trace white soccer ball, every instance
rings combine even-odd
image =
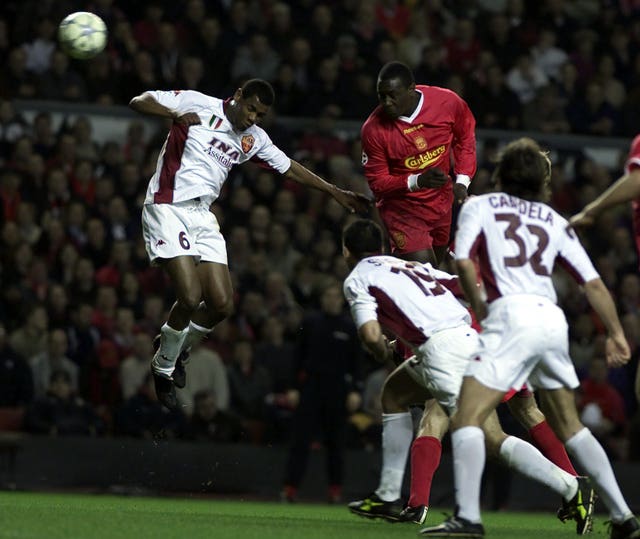
[[[86,59],[94,57],[105,48],[107,41],[107,27],[103,20],[98,16],[89,12],[76,12],[69,15],[62,20],[58,29],[58,39],[63,50],[70,56],[76,59]]]

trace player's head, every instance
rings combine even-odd
[[[229,106],[227,116],[236,129],[245,130],[261,120],[266,114],[274,103],[275,97],[274,91],[270,83],[261,79],[250,79],[234,92],[233,100]]]
[[[547,155],[533,139],[523,137],[509,143],[501,152],[493,177],[497,188],[508,194],[529,200],[547,200],[550,192],[549,188],[551,172],[551,162]]]
[[[386,115],[394,119],[400,116],[411,114],[415,108],[417,97],[415,90],[415,81],[411,69],[406,65],[397,61],[393,61],[384,65],[378,74],[377,85],[377,92],[379,101]]]
[[[359,219],[346,226],[343,232],[343,254],[350,266],[354,265],[360,260],[367,257],[381,254],[383,250],[383,245],[382,230],[375,222],[368,219]]]

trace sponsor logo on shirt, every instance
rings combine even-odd
[[[433,149],[427,150],[420,154],[413,156],[407,158],[404,163],[405,167],[411,170],[421,170],[431,165],[439,160],[441,156],[445,154],[446,150],[446,145],[443,144]]]
[[[233,146],[217,139],[214,136],[209,143],[209,147],[204,150],[207,154],[215,159],[223,166],[229,169],[238,162],[240,154]]]
[[[424,127],[424,123],[423,125],[422,123],[415,126],[410,127],[403,130],[403,134],[409,134],[414,132]]]
[[[253,136],[251,135],[244,135],[241,139],[241,143],[242,149],[244,153],[248,153],[252,148],[254,144],[255,140]]]

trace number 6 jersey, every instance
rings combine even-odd
[[[457,277],[435,269],[429,264],[422,265],[414,262],[409,262],[390,256],[373,256],[361,260],[354,268],[344,282],[344,294],[350,306],[355,325],[359,328],[368,321],[375,320],[402,340],[415,347],[420,346],[435,332],[471,323],[470,314],[458,301],[448,288],[457,289]]]
[[[556,294],[551,277],[556,261],[565,268],[579,284],[598,278],[598,274],[574,231],[568,227],[568,221],[543,202],[526,200],[500,192],[496,192],[471,198],[463,205],[459,215],[455,244],[455,259],[472,259],[478,262],[488,302],[503,296],[517,294],[539,295],[556,302]]]

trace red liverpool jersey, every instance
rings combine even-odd
[[[411,192],[408,183],[410,175],[418,175],[435,166],[449,175],[452,165],[455,175],[465,175],[471,178],[476,170],[475,120],[466,102],[451,90],[433,86],[417,85],[416,89],[421,95],[419,105],[411,116],[391,119],[386,116],[380,106],[375,109],[364,124],[361,131],[363,153],[362,158],[365,175],[376,198],[377,205],[387,213],[396,206],[398,210],[403,209],[408,199],[423,206],[427,212],[435,217],[449,210],[453,199],[451,182],[441,189],[422,189]]]
[[[628,158],[625,167],[625,173],[628,174],[631,172],[640,168],[640,135],[637,135],[632,142]],[[639,256],[639,262],[640,260],[640,199],[637,199],[632,202],[633,214],[633,221],[637,251]]]

